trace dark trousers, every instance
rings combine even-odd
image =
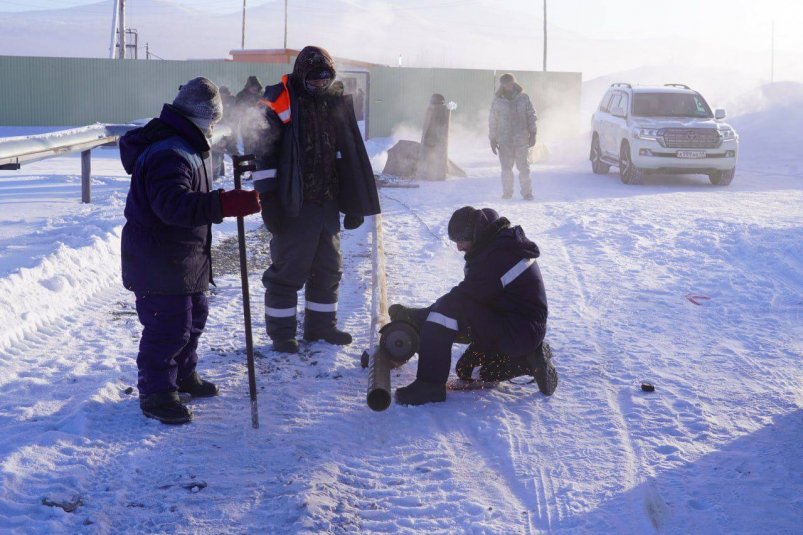
[[[202,292],[188,295],[136,295],[136,309],[143,328],[137,360],[138,372],[138,388],[141,395],[173,391],[177,391],[177,381],[185,379],[195,371],[198,359],[196,349],[208,316],[208,300]]]
[[[417,378],[430,383],[442,384],[447,382],[451,365],[451,348],[458,334],[468,337],[475,348],[486,353],[502,353],[514,358],[521,358],[534,349],[544,340],[545,325],[533,325],[526,321],[494,310],[475,301],[452,294],[447,294],[441,298],[427,310],[421,312],[421,319],[419,357]]]
[[[272,264],[264,273],[262,279],[265,289],[265,315],[267,333],[273,340],[295,338],[297,329],[296,312],[299,289],[305,287],[306,306],[304,327],[306,332],[319,331],[335,326],[339,286],[342,275],[342,263],[339,232],[340,220],[336,201],[330,200],[323,204],[304,203],[299,216],[295,218],[285,218],[281,223],[281,231],[273,235],[270,244]]]

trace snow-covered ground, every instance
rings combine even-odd
[[[428,305],[461,278],[462,258],[445,240],[447,218],[460,205],[491,206],[523,228],[539,246],[550,305],[549,333],[561,382],[555,396],[546,399],[531,385],[504,384],[496,390],[450,393],[446,403],[372,413],[365,405],[366,373],[358,364],[369,339],[371,265],[369,225],[344,234],[345,273],[341,296],[341,324],[355,334],[355,343],[346,349],[311,343],[296,357],[271,353],[260,316],[261,272],[267,265],[265,240],[257,217],[248,220],[261,428],[250,428],[239,281],[231,221],[215,227],[218,287],[210,294],[211,316],[201,344],[200,371],[222,387],[221,397],[193,404],[194,423],[175,428],[144,418],[137,407],[135,360],[139,330],[131,296],[119,283],[119,238],[127,180],[113,150],[94,151],[93,204],[80,205],[80,166],[77,157],[56,158],[0,175],[0,531],[15,533],[370,533],[799,533],[803,506],[803,167],[802,153],[801,113],[781,101],[732,122],[742,135],[742,158],[733,185],[712,188],[705,177],[650,176],[643,186],[624,186],[615,174],[595,176],[585,160],[586,141],[553,148],[553,159],[534,167],[536,202],[501,201],[497,166],[490,152],[458,153],[470,178],[382,191],[388,288],[391,302]],[[416,361],[393,373],[394,387],[413,380]],[[387,143],[368,144],[378,165]],[[640,391],[641,380],[656,384],[654,394]]]

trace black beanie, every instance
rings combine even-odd
[[[500,76],[499,82],[503,84],[504,83],[515,83],[516,81],[515,76],[511,73],[506,73]]]
[[[474,241],[475,224],[478,210],[470,206],[465,206],[454,212],[451,217],[448,224],[448,235],[450,240],[455,242],[462,241]]]

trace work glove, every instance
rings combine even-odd
[[[343,225],[346,230],[352,230],[357,228],[362,225],[364,221],[364,217],[361,215],[346,214],[344,218]]]
[[[251,190],[235,190],[225,191],[220,189],[220,196],[221,210],[223,217],[242,217],[259,212],[261,208],[258,192]]]
[[[494,154],[496,155],[497,154],[498,146],[496,139],[490,139],[490,146],[493,153]]]
[[[531,132],[529,135],[529,139],[528,146],[530,147],[534,147],[536,143],[536,134],[535,132]]]

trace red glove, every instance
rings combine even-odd
[[[221,209],[223,217],[243,217],[247,215],[257,213],[261,211],[261,207],[258,192],[251,190],[234,190],[226,191],[220,190],[220,195]]]

